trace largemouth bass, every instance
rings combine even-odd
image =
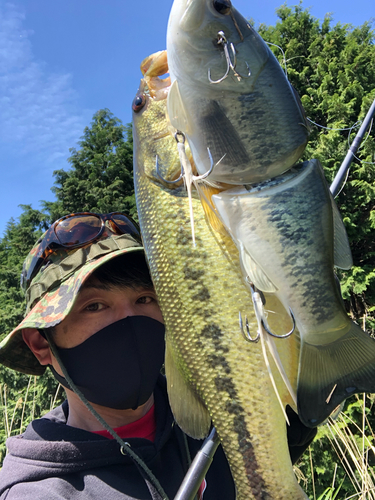
[[[202,174],[210,169],[210,161],[207,151],[208,147],[216,165],[209,179],[232,184],[241,184],[257,182],[279,175],[292,166],[302,155],[308,139],[308,129],[306,119],[299,98],[288,81],[278,62],[264,41],[251,26],[231,4],[230,0],[175,0],[170,15],[167,34],[168,61],[172,84],[168,99],[169,118],[173,126],[187,135],[198,172]],[[222,80],[217,83],[210,83],[215,80]],[[219,78],[228,72],[224,79]]]
[[[297,394],[298,412],[300,418],[307,426],[315,426],[322,422],[341,402],[354,393],[375,391],[375,341],[350,319],[345,311],[334,273],[334,265],[346,269],[351,267],[351,255],[345,229],[334,201],[329,191],[322,168],[316,159],[297,165],[288,173],[253,187],[233,188],[211,197],[224,223],[240,250],[242,268],[248,279],[260,290],[276,294],[285,307],[292,311],[301,336],[301,347]]]
[[[178,179],[180,167],[175,138],[171,134],[166,118],[166,105],[165,92],[156,94],[149,87],[148,71],[155,73],[158,64],[150,56],[141,66],[144,76],[133,104],[134,176],[137,206],[146,254],[166,326],[166,358],[165,365],[170,403],[177,422],[183,430],[193,437],[201,438],[207,435],[212,421],[216,428],[230,465],[236,486],[238,500],[295,500],[307,498],[296,481],[290,461],[286,437],[286,424],[267,371],[260,344],[247,343],[240,332],[238,318],[239,310],[247,315],[250,329],[256,333],[257,326],[249,291],[241,277],[238,252],[229,234],[214,233],[207,222],[199,199],[193,194],[196,247],[192,246],[188,196],[183,184],[166,184],[156,172],[156,155],[158,159],[158,172],[163,179]],[[282,306],[276,301],[274,305],[280,322],[274,328],[283,328],[289,320]],[[283,401],[287,399],[280,384]],[[162,86],[160,82],[156,86],[160,92]],[[294,349],[289,345],[289,355]]]

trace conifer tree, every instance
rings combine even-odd
[[[132,148],[131,129],[122,125],[120,120],[114,117],[107,108],[94,114],[90,127],[85,127],[84,134],[79,143],[79,149],[70,148],[71,156],[67,159],[71,166],[70,170],[59,170],[54,172],[55,185],[52,189],[56,196],[58,202],[44,204],[45,209],[49,212],[52,221],[63,215],[75,212],[90,211],[100,213],[108,213],[112,211],[122,211],[135,217],[136,211],[133,182]]]

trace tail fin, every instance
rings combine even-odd
[[[367,392],[371,393],[375,392],[375,341],[356,324],[353,321],[348,332],[337,340],[329,344],[317,346],[302,342],[301,349],[297,393],[298,414],[303,423],[310,427],[315,427],[324,421],[346,398],[356,393]]]

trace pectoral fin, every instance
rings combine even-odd
[[[168,394],[171,408],[175,419],[180,428],[188,435],[196,439],[203,439],[208,435],[211,425],[211,418],[201,399],[194,390],[184,378],[176,362],[175,355],[170,344],[166,343],[165,368]]]
[[[242,180],[238,181],[236,175],[239,165],[245,164],[250,161],[246,149],[241,140],[236,129],[219,103],[213,100],[208,100],[202,107],[200,111],[199,122],[200,129],[202,132],[206,147],[210,149],[215,162],[219,162],[220,159],[224,157],[224,163],[233,169],[232,182],[242,184]]]
[[[351,250],[349,244],[348,236],[339,211],[332,195],[331,197],[332,209],[333,213],[334,233],[334,265],[342,269],[350,269],[353,264]]]

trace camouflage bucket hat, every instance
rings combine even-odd
[[[129,234],[114,235],[98,241],[82,248],[75,249],[67,252],[66,248],[55,252],[50,263],[46,268],[42,268],[33,279],[26,293],[26,315],[19,325],[0,342],[0,363],[12,369],[31,375],[42,375],[47,367],[41,365],[23,340],[22,335],[22,328],[46,328],[55,326],[63,320],[70,312],[75,302],[78,292],[83,284],[95,270],[110,260],[117,257],[134,251],[143,252],[143,247]],[[40,239],[30,253],[24,263],[24,268],[28,266],[33,257],[35,249],[39,243]]]

